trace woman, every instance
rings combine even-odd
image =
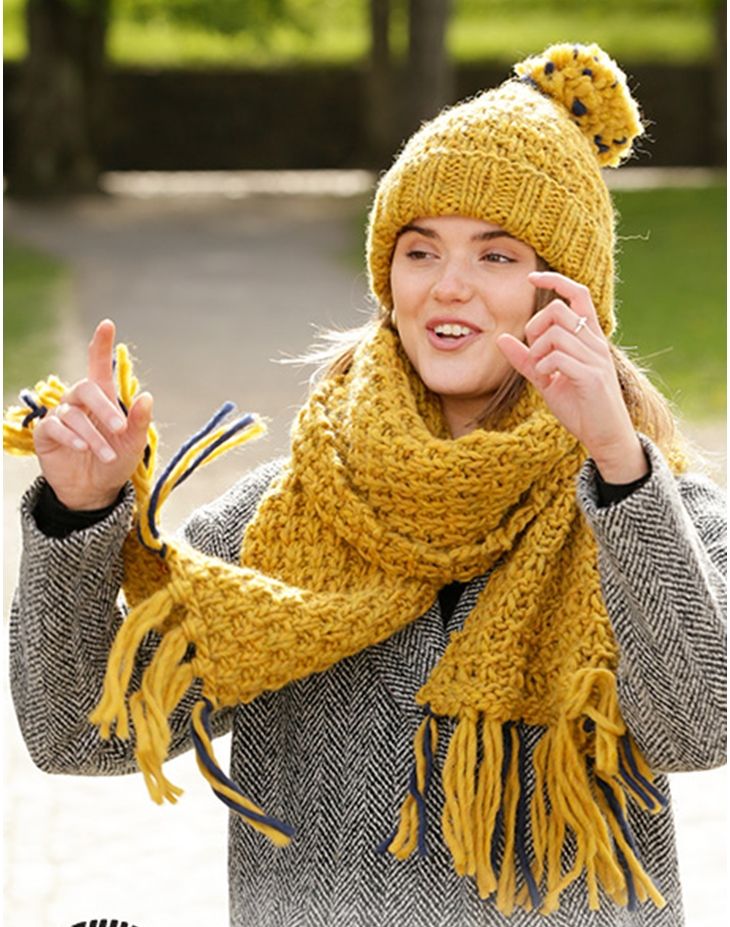
[[[92,773],[142,769],[153,798],[174,800],[177,792],[161,771],[164,758],[194,745],[203,774],[232,809],[230,843],[231,917],[233,924],[536,924],[546,914],[563,925],[682,924],[682,910],[665,772],[712,767],[724,762],[722,510],[719,494],[705,479],[685,475],[684,454],[663,400],[612,345],[614,215],[599,165],[617,165],[642,129],[622,73],[597,47],[557,46],[515,68],[519,78],[444,112],[413,135],[380,183],[369,221],[368,259],[376,316],[332,362],[293,426],[291,456],[257,470],[186,524],[187,545],[162,542],[154,520],[160,498],[247,422],[202,433],[148,497],[138,478],[138,531],[128,535],[135,494],[129,483],[147,443],[152,399],[139,394],[120,417],[112,368],[113,324],[101,323],[91,343],[88,373],[48,415],[31,423],[44,477],[25,496],[26,556],[41,580],[20,585],[13,614],[13,690],[21,726],[36,763],[52,771]],[[231,780],[216,765],[210,737],[233,727]],[[122,625],[114,606],[122,575],[132,611]],[[29,668],[51,666],[52,687]]]

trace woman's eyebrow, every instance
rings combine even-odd
[[[436,231],[430,228],[418,225],[413,223],[409,223],[400,229],[399,236],[408,232],[414,232],[428,238],[436,239],[441,238]],[[470,239],[472,241],[485,241],[500,238],[508,238],[514,240],[518,240],[507,232],[500,229],[475,233]]]
[[[477,233],[471,237],[471,241],[484,241],[499,238],[508,238],[516,241],[516,238],[504,230],[498,229],[499,230],[494,230]]]
[[[408,232],[414,232],[429,238],[436,239],[440,237],[436,231],[432,229],[411,223],[409,223],[401,228],[398,234],[400,236]]]

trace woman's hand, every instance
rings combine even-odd
[[[152,396],[142,392],[135,400],[126,417],[119,406],[113,372],[115,325],[109,319],[98,325],[88,349],[88,376],[76,383],[65,393],[59,406],[38,422],[34,430],[34,444],[43,474],[61,502],[69,508],[79,510],[92,510],[106,507],[115,501],[121,489],[134,472],[144,451],[148,427],[152,416]]]
[[[595,462],[604,480],[614,483],[629,483],[647,474],[649,467],[624,401],[607,340],[603,333],[588,289],[563,275],[553,272],[533,272],[528,277],[535,287],[554,290],[559,296],[532,317],[525,328],[525,344],[507,333],[497,338],[497,344],[511,364],[540,391],[552,413],[584,446]]]

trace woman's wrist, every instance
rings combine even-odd
[[[643,448],[636,433],[632,431],[632,439],[618,443],[591,455],[598,472],[605,483],[616,484],[627,484],[632,483],[647,475],[650,471],[650,466]]]

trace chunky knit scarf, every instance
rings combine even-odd
[[[227,409],[180,452],[150,494],[138,473],[138,529],[125,546],[125,591],[131,610],[112,647],[103,697],[91,719],[104,736],[130,737],[129,715],[134,726],[137,758],[153,799],[174,801],[179,792],[161,772],[170,742],[169,716],[194,680],[202,680],[202,698],[193,711],[192,728],[199,766],[219,797],[277,843],[286,844],[294,831],[247,800],[216,762],[211,743],[209,712],[244,702],[319,671],[388,637],[429,609],[442,586],[492,572],[477,604],[416,696],[425,711],[414,740],[414,767],[397,828],[385,846],[399,858],[425,851],[426,808],[440,715],[457,719],[442,772],[445,798],[441,826],[457,873],[474,877],[483,898],[492,896],[506,914],[516,905],[551,913],[566,886],[585,873],[589,907],[598,908],[601,889],[619,905],[664,901],[641,866],[627,823],[627,797],[656,812],[665,804],[620,715],[616,687],[617,648],[600,590],[596,544],[576,502],[575,479],[586,454],[529,386],[497,430],[479,429],[455,441],[448,436],[438,402],[415,374],[392,331],[380,326],[359,346],[349,372],[321,383],[301,411],[293,429],[290,460],[263,499],[245,533],[239,566],[207,557],[177,541],[163,543],[155,521],[162,498],[195,468],[258,428],[248,417],[227,428],[219,423]],[[136,650],[152,629],[162,640],[137,692],[127,695]],[[533,754],[535,792],[525,789],[526,750],[519,721],[545,729]],[[570,833],[577,849],[567,872],[560,856]]]

